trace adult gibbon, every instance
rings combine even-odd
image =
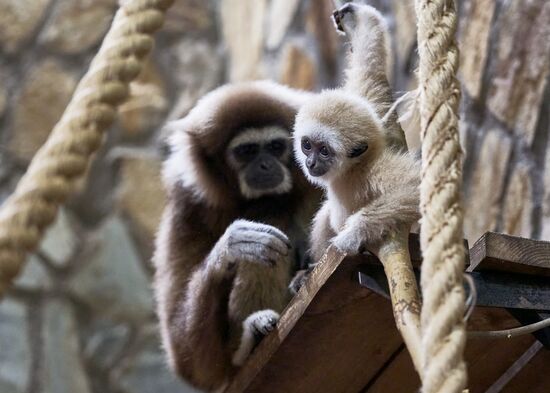
[[[307,264],[305,255],[310,222],[319,205],[321,195],[305,179],[293,156],[291,132],[297,110],[312,95],[265,81],[223,86],[206,95],[187,116],[168,125],[173,131],[170,141],[170,152],[163,169],[163,179],[168,192],[168,200],[158,232],[154,260],[156,271],[154,285],[162,339],[171,367],[184,379],[196,387],[210,391],[222,388],[250,353],[259,339],[272,330],[290,297],[288,286],[292,273]]]

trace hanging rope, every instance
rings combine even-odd
[[[421,243],[423,254],[421,285],[423,296],[423,306],[421,312],[422,378],[422,393],[459,393],[466,387],[467,375],[463,355],[466,339],[464,318],[465,298],[463,283],[464,260],[463,233],[463,217],[460,193],[462,182],[462,151],[460,146],[458,128],[458,110],[460,91],[456,75],[459,54],[455,38],[457,22],[456,8],[453,0],[415,0],[418,28],[420,103],[422,150],[422,175],[420,205],[422,216]]]
[[[139,74],[145,57],[151,50],[154,42],[151,35],[161,27],[166,11],[174,0],[130,0],[123,1],[103,42],[88,71],[80,82],[60,121],[55,126],[48,140],[35,156],[12,196],[4,203],[0,211],[0,298],[21,269],[27,253],[36,249],[47,227],[54,221],[59,207],[74,190],[77,182],[85,174],[93,154],[101,145],[105,130],[113,123],[117,107],[128,95],[130,82]]]

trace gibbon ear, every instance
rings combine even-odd
[[[367,143],[363,143],[351,149],[352,150],[348,153],[348,157],[350,158],[354,158],[357,157],[361,155],[368,149],[368,145]]]

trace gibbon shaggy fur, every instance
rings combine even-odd
[[[308,179],[326,190],[327,199],[315,217],[311,237],[313,260],[318,261],[330,243],[351,255],[359,253],[363,247],[374,252],[387,234],[405,225],[410,225],[418,219],[420,168],[419,162],[412,154],[399,149],[399,134],[382,123],[382,118],[392,103],[387,76],[387,27],[381,14],[370,6],[349,3],[334,13],[335,24],[351,38],[351,51],[347,73],[347,80],[343,88],[321,92],[301,107],[296,118],[294,138],[296,156]]]
[[[200,389],[212,391],[221,389],[244,361],[261,337],[273,330],[281,312],[289,300],[288,284],[294,271],[305,264],[308,226],[320,202],[320,193],[309,184],[294,161],[291,138],[292,127],[297,109],[312,95],[272,83],[262,81],[223,86],[206,95],[187,116],[168,125],[172,131],[169,156],[164,165],[163,176],[168,198],[157,236],[153,261],[156,269],[154,284],[162,340],[170,365],[181,377]]]

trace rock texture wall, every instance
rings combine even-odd
[[[331,0],[176,0],[147,68],[132,86],[132,97],[121,108],[120,115],[76,196],[68,204],[6,299],[0,305],[0,391],[20,393],[100,393],[157,393],[190,391],[174,379],[165,367],[157,336],[150,283],[152,269],[149,262],[151,246],[164,198],[159,176],[163,148],[159,124],[185,114],[202,94],[225,82],[269,77],[295,87],[316,90],[339,83],[344,51],[328,17],[332,9]],[[461,32],[463,97],[461,130],[466,151],[466,211],[465,236],[472,242],[486,230],[499,230],[518,235],[550,240],[550,154],[549,133],[550,3],[545,0],[515,1],[495,0],[461,1]],[[115,0],[0,0],[0,201],[8,195],[61,114],[75,86],[105,34],[117,5]],[[372,1],[388,15],[394,38],[393,84],[398,92],[414,88],[414,70],[416,62],[414,13],[411,0]],[[411,145],[417,145],[418,135],[408,134]]]

